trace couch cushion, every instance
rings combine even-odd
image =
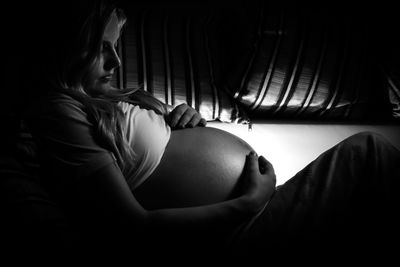
[[[185,102],[200,112],[206,120],[219,120],[227,122],[233,122],[242,120],[243,112],[235,103],[232,96],[226,93],[221,85],[221,50],[219,34],[222,16],[218,7],[211,8],[206,4],[164,3],[155,1],[148,3],[140,2],[133,4],[126,3],[124,8],[129,20],[125,29],[120,47],[120,53],[122,57],[122,64],[116,84],[120,87],[133,88],[141,87],[152,94],[160,100],[170,105],[176,105]]]
[[[70,257],[73,250],[75,251],[80,243],[78,232],[70,225],[69,221],[63,211],[53,199],[49,195],[42,185],[39,183],[38,179],[25,170],[24,166],[14,156],[1,154],[0,159],[0,206],[2,213],[2,219],[0,223],[1,242],[2,252],[9,253],[16,253],[12,255],[25,256],[46,253],[61,255],[66,252]]]
[[[255,1],[251,2],[259,7],[253,10],[253,17],[259,21],[253,25],[249,25],[248,29],[252,34],[247,33],[249,37],[234,53],[244,55],[240,63],[233,65],[227,80],[230,92],[241,103],[246,106],[251,117],[271,119],[275,118],[349,120],[374,120],[391,119],[391,113],[387,90],[381,82],[378,61],[379,50],[376,46],[377,41],[370,28],[372,21],[368,18],[372,13],[363,13],[357,8],[349,7],[345,9],[341,6],[341,2],[328,3],[323,7],[315,3],[309,6],[305,3],[298,5],[290,1]]]
[[[386,69],[386,67],[383,72],[383,82],[387,89],[389,95],[389,99],[392,106],[392,116],[397,119],[400,120],[400,69],[390,68]]]

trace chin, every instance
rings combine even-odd
[[[115,89],[111,84],[110,82],[98,82],[94,84],[87,87],[92,94],[100,94],[105,93],[111,90],[115,90]]]

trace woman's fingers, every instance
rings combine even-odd
[[[183,123],[182,127],[187,127],[192,128],[198,125],[200,122],[202,118],[201,117],[197,112],[193,112],[195,113],[189,115],[189,118],[185,118],[185,121],[181,122]]]
[[[196,112],[191,119],[186,125],[186,127],[188,127],[192,128],[197,126],[201,127],[205,127],[207,123],[205,119],[201,117],[201,115],[200,114]]]
[[[250,152],[246,158],[245,170],[246,182],[243,184],[244,194],[247,200],[250,200],[251,210],[258,212],[263,209],[275,190],[276,182],[276,178],[273,169],[272,164],[270,163],[262,156],[259,157],[255,152]]]
[[[246,168],[248,168],[248,171],[252,172],[257,170],[258,166],[257,158],[258,158],[257,154],[253,151],[252,151],[247,155],[246,160]]]
[[[176,126],[176,127],[180,128],[191,127],[187,124],[194,118],[195,114],[195,111],[191,109],[186,109],[186,110],[182,116],[181,117],[179,121]]]
[[[208,124],[207,123],[206,119],[202,118],[201,118],[199,123],[198,126],[204,127]]]
[[[274,173],[273,165],[263,156],[259,156],[258,158],[257,154],[253,151],[251,151],[247,156],[247,160],[246,162],[249,168],[254,171],[258,169],[261,174],[266,174],[267,172]]]
[[[187,108],[185,104],[181,104],[173,109],[170,114],[170,126],[173,128],[175,128],[178,124],[181,118],[185,112]]]
[[[273,165],[266,159],[262,156],[261,155],[258,159],[258,161],[260,173],[264,174],[268,172],[272,172],[274,173]]]
[[[259,169],[260,173],[269,177],[272,179],[273,184],[276,185],[276,177],[273,166],[271,163],[262,156],[261,155],[258,159]]]
[[[189,127],[191,128],[197,126],[205,126],[206,122],[196,110],[186,104],[181,104],[171,111],[170,117],[171,121],[170,122],[170,126],[173,128],[182,128]]]

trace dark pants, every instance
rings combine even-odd
[[[231,248],[233,258],[264,262],[269,259],[280,262],[324,263],[334,260],[343,260],[357,262],[383,261],[393,259],[400,261],[399,239],[400,225],[399,221],[400,205],[400,151],[379,135],[371,133],[359,133],[348,138],[324,153],[284,184],[280,186],[264,211],[251,223],[245,226],[240,236],[235,239]]]

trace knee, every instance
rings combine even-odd
[[[379,133],[374,132],[370,131],[363,131],[353,135],[346,139],[350,141],[356,140],[358,142],[356,143],[373,144],[385,144],[383,145],[389,144],[389,143],[386,137]]]
[[[376,154],[385,151],[391,151],[396,150],[393,144],[391,144],[387,138],[383,135],[379,133],[368,131],[364,131],[353,135],[345,139],[342,143],[345,148],[349,149],[354,152],[355,151],[363,151],[363,154],[370,153]]]

